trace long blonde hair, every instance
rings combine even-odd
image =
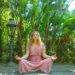
[[[36,43],[37,45],[41,45],[41,43],[42,43],[40,35],[38,31],[35,31],[31,33],[29,41],[29,45],[32,45],[34,43],[34,39],[32,38],[34,35],[35,32],[38,36],[38,38]]]

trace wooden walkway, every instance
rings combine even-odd
[[[46,74],[39,72],[35,72],[24,74],[20,74],[16,71],[18,71],[18,66],[17,65],[13,66],[13,65],[10,66],[9,64],[5,64],[5,65],[0,64],[0,75],[75,75],[75,65],[66,65],[60,64],[56,64],[53,66],[51,74]]]

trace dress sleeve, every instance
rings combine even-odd
[[[42,43],[42,50],[46,50],[46,47],[44,43]]]

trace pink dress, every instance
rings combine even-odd
[[[52,66],[53,62],[51,58],[51,57],[43,59],[42,58],[42,52],[45,48],[45,45],[43,43],[41,46],[37,48],[31,47],[29,49],[29,57],[26,61],[26,59],[21,59],[19,62],[19,72],[21,73],[25,73],[34,71],[41,70],[41,71],[46,73],[50,73]]]

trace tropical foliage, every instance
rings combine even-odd
[[[14,18],[15,21],[17,25],[14,36],[14,50],[13,59],[16,53],[17,54],[21,56],[25,53],[26,49],[26,47],[30,33],[35,30],[39,32],[46,46],[47,50],[47,54],[52,55],[52,54],[56,54],[58,57],[57,63],[58,62],[65,63],[74,63],[75,61],[75,11],[69,12],[68,9],[70,2],[66,3],[67,0],[0,0],[0,59],[3,63],[4,62],[8,61],[10,52],[10,39],[8,31],[7,25],[9,18]]]

